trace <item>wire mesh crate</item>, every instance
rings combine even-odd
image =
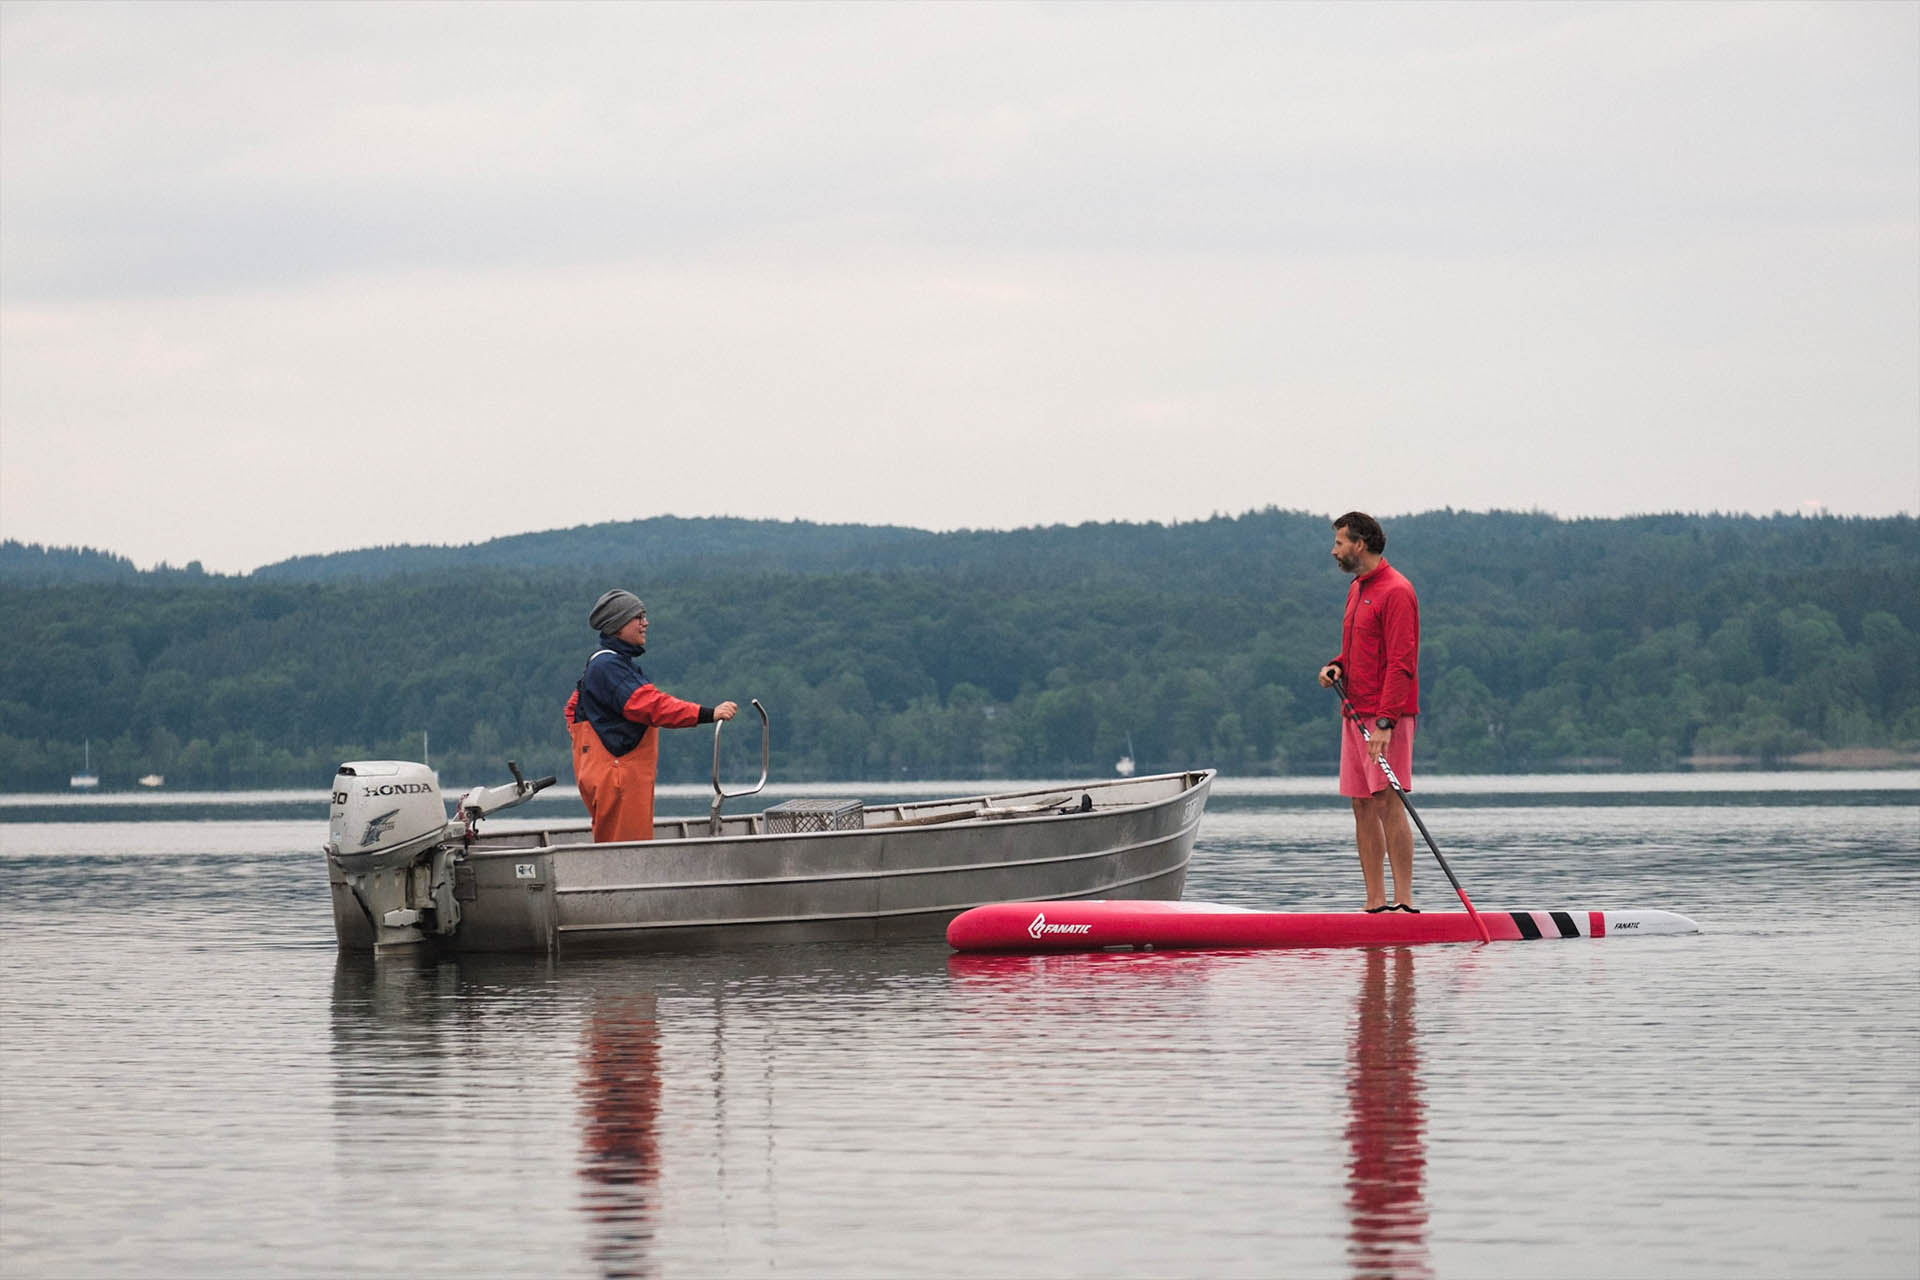
[[[773,834],[782,834],[859,829],[864,828],[864,806],[860,800],[794,799],[769,807],[764,812],[766,832]]]

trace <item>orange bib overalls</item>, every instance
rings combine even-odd
[[[569,727],[573,745],[573,765],[580,794],[591,816],[594,842],[651,840],[653,835],[654,792],[658,761],[659,729],[651,726],[633,751],[617,758],[608,752],[590,722],[582,715]]]

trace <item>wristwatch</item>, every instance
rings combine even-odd
[[[1390,730],[1394,728],[1396,723],[1394,719],[1385,716],[1381,716],[1376,718],[1375,724],[1378,729],[1385,730]]]

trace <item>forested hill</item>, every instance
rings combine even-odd
[[[104,551],[0,547],[0,765],[5,789],[59,788],[79,766],[83,737],[106,787],[157,771],[173,786],[321,785],[342,757],[419,754],[423,731],[450,782],[492,778],[505,757],[564,776],[567,751],[557,714],[594,639],[583,622],[590,600],[611,584],[638,590],[655,621],[646,670],[664,689],[705,702],[760,697],[774,715],[777,778],[1107,774],[1129,743],[1143,770],[1213,764],[1233,773],[1327,769],[1335,750],[1331,700],[1312,673],[1336,649],[1343,588],[1325,515],[1271,510],[1176,525],[1118,524],[939,534],[903,528],[664,518],[525,535],[462,548],[397,547],[291,560],[236,578],[168,568],[145,572]],[[1463,770],[1673,766],[1704,755],[1775,761],[1822,748],[1920,748],[1920,523],[1912,519],[1692,516],[1566,521],[1539,514],[1434,512],[1390,520],[1388,557],[1416,583],[1423,605],[1421,768]],[[707,733],[667,735],[664,775],[694,781],[710,767]]]
[[[1146,585],[1202,582],[1234,593],[1285,588],[1303,569],[1303,547],[1328,538],[1325,515],[1272,510],[1171,525],[1115,523],[942,533],[899,527],[671,516],[519,535],[462,546],[390,546],[288,559],[241,576],[250,583],[345,582],[491,571],[600,571],[641,583],[716,575],[924,572],[983,573],[1036,583],[1072,576]],[[1845,570],[1850,545],[1862,540],[1885,542],[1882,552],[1852,552],[1891,562],[1916,539],[1915,520],[1667,515],[1623,519],[1563,521],[1540,513],[1466,513],[1447,510],[1394,519],[1389,557],[1407,569],[1526,587],[1595,577],[1689,585],[1703,569],[1701,558],[1798,579]],[[141,572],[125,557],[85,548],[46,548],[9,541],[0,545],[0,585],[114,581],[132,585],[173,585],[205,577],[198,563]]]
[[[8,540],[0,544],[0,585],[13,586],[83,583],[131,583],[159,580],[176,575],[176,571],[168,569],[143,573],[126,557],[87,548],[46,547]],[[201,576],[197,563],[191,571],[194,576]]]
[[[909,528],[668,516],[512,536],[456,547],[393,546],[295,558],[259,568],[251,576],[260,581],[333,581],[483,568],[532,571],[588,567],[672,574],[715,569],[833,572],[920,563],[915,552],[937,542],[939,535]]]

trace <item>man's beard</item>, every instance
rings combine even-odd
[[[1350,555],[1336,555],[1336,562],[1343,571],[1351,574],[1357,571],[1361,564],[1361,558],[1357,552]]]

